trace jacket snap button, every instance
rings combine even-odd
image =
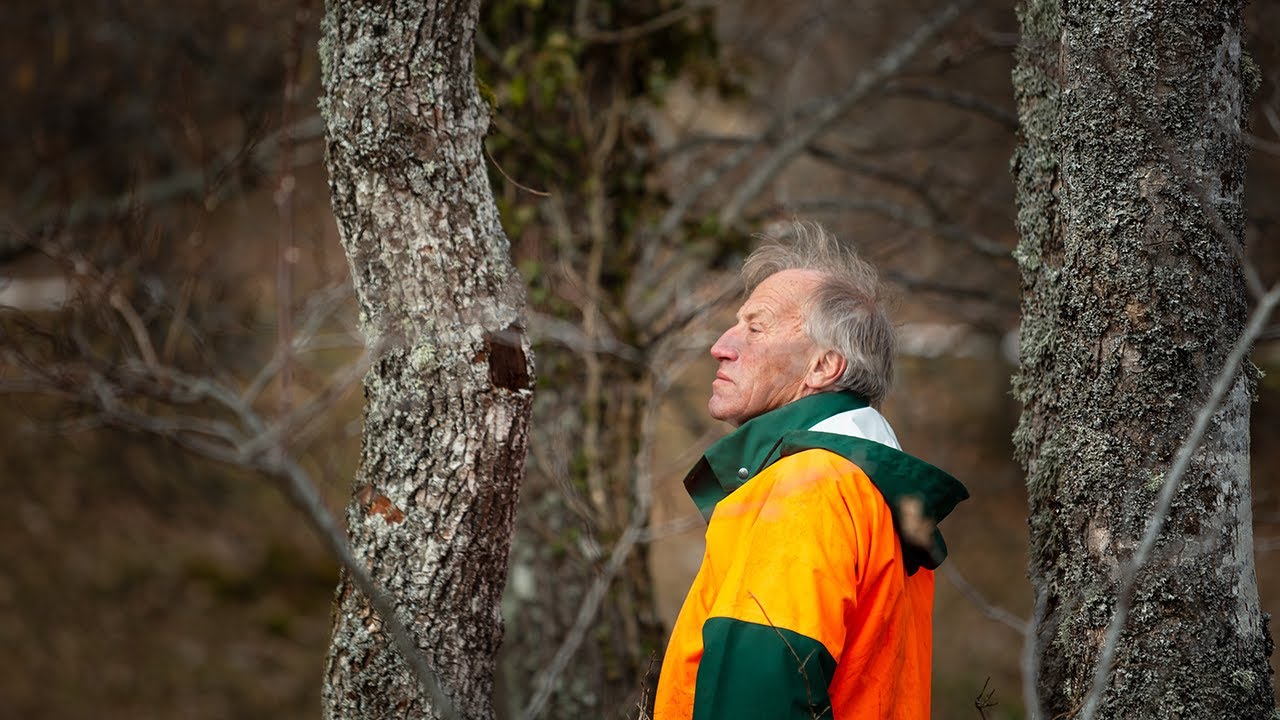
[[[738,477],[744,480],[748,478],[749,472],[747,468],[743,467],[737,471]]]

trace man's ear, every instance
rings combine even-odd
[[[805,386],[814,391],[823,391],[834,385],[843,374],[847,366],[847,361],[841,354],[834,350],[820,350],[812,360],[805,377]]]

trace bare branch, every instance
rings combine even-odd
[[[955,567],[955,563],[951,562],[942,564],[943,574],[983,615],[1010,628],[1022,635],[1027,634],[1028,621],[1015,615],[1007,610],[990,603]]]
[[[885,279],[897,284],[910,291],[938,294],[947,298],[986,303],[997,309],[1008,311],[1016,311],[1019,306],[1016,298],[1002,296],[990,290],[948,284],[909,276],[898,271],[889,271],[884,274]]]
[[[834,150],[815,142],[805,148],[808,156],[836,169],[870,178],[894,186],[904,188],[919,198],[934,219],[941,220],[943,216],[943,210],[931,191],[930,186],[934,183],[928,178],[914,178],[901,173],[893,169],[878,165]]]
[[[166,363],[172,362],[178,347],[178,343],[182,336],[182,329],[187,323],[187,315],[190,309],[192,297],[194,292],[195,284],[193,280],[189,279],[183,285],[178,304],[171,315],[170,320],[161,349],[161,359]]]
[[[241,402],[251,404],[280,371],[290,353],[297,354],[313,348],[316,334],[325,321],[329,319],[344,303],[351,295],[353,290],[349,282],[343,281],[320,291],[311,293],[306,306],[302,313],[302,319],[291,340],[289,353],[282,352],[278,346],[275,356],[260,369],[241,394]]]
[[[293,409],[244,445],[241,450],[251,457],[269,448],[287,444],[285,439],[301,445],[314,430],[308,426],[333,406],[339,398],[358,382],[368,369],[370,353],[364,353],[355,362],[351,363],[331,380],[322,391],[305,403]],[[244,411],[243,405],[235,408]]]
[[[1280,155],[1280,142],[1266,140],[1250,133],[1245,133],[1244,136],[1246,142],[1251,148],[1274,155]]]
[[[586,17],[584,3],[579,2],[578,7],[579,11],[575,13],[575,32],[583,40],[590,43],[623,43],[638,39],[677,23],[702,11],[714,7],[718,4],[717,0],[690,0],[683,5],[679,5],[637,25],[625,28],[608,30],[592,27]]]
[[[314,140],[322,136],[324,125],[319,115],[312,115],[267,136],[255,144],[231,149],[223,153],[208,168],[200,168],[139,185],[127,192],[112,198],[88,198],[66,207],[53,208],[39,215],[31,224],[32,233],[19,232],[13,224],[5,223],[0,230],[6,236],[0,244],[0,258],[31,247],[31,242],[19,235],[41,235],[54,226],[73,227],[107,220],[125,215],[139,206],[156,206],[184,199],[202,199],[207,207],[213,207],[232,191],[215,180],[246,163],[260,171],[267,171],[277,158],[281,144],[287,140],[295,143]]]
[[[78,394],[65,389],[49,387],[44,380],[31,377],[23,377],[19,378],[6,378],[0,379],[0,394],[7,395],[34,394],[45,394],[68,399],[78,397]]]
[[[103,422],[127,430],[144,432],[169,439],[195,453],[220,462],[236,465],[242,465],[234,445],[230,442],[216,443],[200,437],[193,437],[187,430],[188,424],[178,419],[160,417],[140,412],[121,402],[115,388],[98,372],[92,370],[89,374],[89,381],[82,389],[79,399],[89,405],[97,408]]]
[[[409,664],[422,687],[431,695],[434,709],[446,720],[458,720],[460,716],[417,644],[389,594],[379,587],[364,565],[352,552],[345,533],[329,512],[309,476],[298,463],[277,447],[277,452],[268,456],[261,467],[283,479],[290,497],[308,520],[312,527],[339,560],[382,619],[395,646],[404,660]]]
[[[906,189],[918,197],[927,210],[927,214],[912,210],[902,205],[874,199],[863,200],[842,198],[825,200],[821,199],[798,204],[788,204],[783,209],[793,212],[797,210],[863,210],[875,212],[900,222],[931,230],[946,238],[966,243],[982,254],[1002,259],[1011,259],[1011,251],[994,240],[950,221],[942,207],[930,190],[930,182],[926,179],[916,179],[884,167],[842,154],[814,142],[803,149],[807,156],[843,171],[854,173]],[[758,144],[759,139],[754,137],[703,135],[690,140],[689,145],[708,144],[738,146]],[[780,211],[776,207],[758,213],[751,221]]]
[[[1278,115],[1276,105],[1274,103],[1262,105],[1262,111],[1272,130],[1278,136],[1280,136],[1280,113]]]
[[[708,168],[673,201],[654,232],[657,239],[671,237],[692,208],[707,190],[719,183],[721,179],[745,161],[757,146],[764,142],[767,133],[751,143],[746,144],[724,157],[713,167]]]
[[[843,94],[815,99],[774,118],[767,128],[758,135],[738,138],[714,136],[706,136],[689,141],[663,153],[658,160],[704,144],[736,144],[740,146],[705,170],[674,199],[653,233],[654,239],[670,238],[700,198],[726,176],[749,158],[756,149],[781,138],[785,130],[795,122],[820,112],[825,108],[839,103],[841,97],[851,91],[847,89]],[[640,267],[648,267],[652,258],[646,255]],[[859,76],[851,87],[856,89],[863,76]],[[649,243],[645,248],[651,248],[653,244]]]
[[[230,388],[210,377],[191,375],[173,368],[159,367],[152,370],[152,375],[136,375],[134,381],[138,392],[143,392],[152,397],[180,404],[207,400],[216,403],[232,413],[251,433],[260,434],[266,431],[267,423]]]
[[[308,416],[317,414],[344,389],[338,383],[310,403],[295,409],[284,424],[270,424],[234,391],[210,378],[192,376],[167,367],[143,368],[135,364],[122,369],[131,385],[139,385],[153,396],[174,402],[212,400],[231,412],[253,434],[247,438],[228,423],[187,416],[164,417],[142,412],[121,401],[121,389],[100,372],[90,369],[86,381],[74,394],[56,384],[56,377],[31,377],[0,383],[1,391],[19,390],[68,394],[97,409],[103,422],[122,429],[164,437],[201,456],[230,465],[255,470],[284,481],[286,491],[380,615],[395,646],[414,671],[419,682],[432,695],[435,708],[444,717],[454,719],[459,717],[439,684],[388,594],[376,585],[362,563],[353,556],[344,533],[324,505],[309,476],[289,454],[282,441],[284,430]]]
[[[963,242],[981,254],[991,257],[1006,259],[1011,258],[1011,251],[988,237],[959,225],[940,222],[933,216],[908,206],[877,198],[832,198],[798,202],[766,209],[752,219],[776,215],[784,211],[801,214],[811,212],[836,210],[872,212],[905,225],[934,232],[947,239]]]
[[[387,593],[375,585],[364,565],[354,558],[342,530],[324,506],[310,478],[286,448],[285,437],[295,442],[305,434],[307,421],[322,415],[363,371],[364,357],[311,401],[296,408],[275,424],[261,417],[252,406],[252,393],[247,398],[213,377],[194,375],[156,363],[154,352],[145,353],[146,361],[113,362],[92,354],[87,340],[71,333],[73,346],[62,350],[80,353],[74,366],[31,355],[30,349],[0,326],[4,361],[23,374],[0,378],[0,392],[41,393],[63,397],[94,409],[94,422],[165,438],[200,456],[237,467],[253,470],[284,481],[285,489],[382,618],[386,631],[443,718],[458,717]],[[166,404],[166,411],[176,406],[209,403],[230,413],[235,422],[191,414],[157,414],[129,399],[150,398]],[[333,289],[319,296],[305,330],[310,333],[346,293]],[[56,352],[62,336],[51,336],[32,326],[33,337],[50,339]],[[107,283],[86,263],[79,264],[92,283]],[[125,317],[138,314],[123,300],[113,303]],[[147,337],[139,321],[130,325]],[[305,335],[293,339],[305,341]]]
[[[158,360],[145,325],[131,304],[118,289],[112,289],[108,296],[109,304],[117,310],[125,321],[131,332],[145,363],[152,368],[157,366]]]
[[[734,227],[745,208],[785,167],[789,162],[819,134],[898,71],[932,38],[945,28],[972,4],[974,0],[955,0],[920,26],[913,33],[887,53],[870,69],[862,73],[848,89],[821,107],[805,125],[782,141],[774,150],[736,190],[719,214],[719,224],[723,227]]]
[[[1015,132],[1019,128],[1016,113],[999,107],[976,95],[935,87],[892,81],[885,85],[883,94],[923,99],[948,105],[977,114],[994,122],[1010,132]]]
[[[727,303],[740,295],[742,291],[742,282],[737,274],[726,274],[709,282],[707,295],[680,302],[678,297],[673,303],[675,310],[665,324],[653,330],[649,342],[654,343],[663,342],[681,333],[693,323],[725,307]],[[705,344],[698,348],[699,352],[705,351],[712,344],[719,333],[715,333]],[[670,298],[673,291],[680,289],[674,287],[664,296]],[[703,342],[699,340],[695,344]]]
[[[521,714],[522,720],[533,720],[540,716],[554,689],[556,680],[560,677],[585,637],[588,627],[597,614],[599,607],[613,580],[636,544],[643,537],[643,527],[647,520],[647,511],[639,523],[635,522],[639,515],[635,510],[641,505],[638,501],[633,510],[633,522],[627,526],[611,552],[608,562],[585,595],[575,622],[557,652],[537,683],[537,690]]]
[[[537,690],[520,715],[522,720],[533,720],[541,715],[558,681],[584,639],[613,580],[637,543],[644,542],[651,536],[646,530],[652,501],[652,460],[657,431],[660,400],[669,390],[673,381],[681,372],[682,363],[667,361],[660,347],[649,367],[644,413],[641,424],[639,444],[633,461],[633,503],[629,522],[612,550],[603,571],[598,575],[585,595],[574,623],[555,655],[535,684]]]
[[[588,353],[603,353],[610,354],[630,362],[642,362],[643,357],[639,349],[620,341],[604,328],[593,337],[588,337],[579,325],[547,314],[530,311],[528,317],[530,338],[534,342],[555,342],[579,354]]]

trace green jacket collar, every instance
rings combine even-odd
[[[685,486],[708,522],[716,504],[778,458],[817,447],[845,457],[865,472],[889,505],[909,574],[921,567],[937,568],[947,555],[946,545],[936,525],[969,495],[963,485],[945,471],[894,448],[865,439],[807,430],[825,418],[868,405],[854,394],[840,392],[806,397],[753,419],[713,445],[685,479]]]
[[[749,420],[710,447],[702,459],[690,472],[683,483],[704,516],[708,521],[717,503],[779,457],[777,451],[782,436],[788,431],[806,430],[826,418],[848,411],[868,407],[866,400],[851,392],[826,392],[805,397]]]

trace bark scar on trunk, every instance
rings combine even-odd
[[[515,324],[511,324],[504,330],[495,332],[491,331],[485,333],[485,352],[476,356],[477,361],[487,358],[488,362],[490,383],[496,388],[515,390],[528,389],[530,381],[526,357],[521,343],[522,331]]]
[[[377,491],[370,485],[364,485],[357,493],[357,500],[365,510],[366,515],[376,514],[382,516],[388,524],[395,525],[404,521],[405,515],[387,496]]]

